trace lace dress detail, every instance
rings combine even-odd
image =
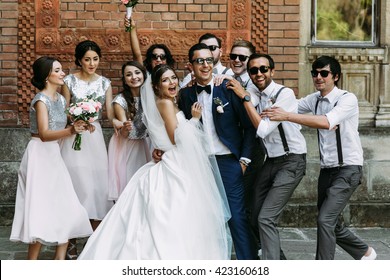
[[[108,200],[108,161],[107,150],[100,122],[102,115],[102,109],[99,114],[99,119],[92,123],[95,127],[95,131],[91,133],[87,131],[82,133],[81,151],[75,151],[72,147],[74,136],[66,138],[61,144],[61,152],[72,179],[75,190],[81,203],[87,210],[90,219],[97,220],[102,220],[112,206],[112,202]],[[79,79],[75,75],[71,74],[64,78],[65,85],[67,86],[71,95],[71,102],[75,102],[90,95],[101,100],[104,107],[106,92],[111,83],[107,78],[100,76],[95,80],[89,83]]]

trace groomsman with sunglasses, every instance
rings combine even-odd
[[[199,39],[198,43],[202,43],[206,45],[208,47],[212,54],[213,60],[213,69],[212,71],[214,75],[224,74],[229,75],[233,75],[233,74],[232,70],[222,65],[221,60],[220,60],[222,56],[223,52],[222,45],[222,40],[215,35],[211,33],[204,33]],[[182,87],[186,87],[190,82],[194,80],[194,78],[193,73],[189,73],[183,80],[180,85]]]
[[[353,193],[360,184],[362,175],[363,153],[358,131],[359,111],[358,100],[354,94],[338,88],[337,84],[341,76],[341,66],[335,58],[327,56],[321,56],[313,62],[311,73],[314,86],[317,91],[299,100],[298,112],[287,112],[278,106],[264,112],[264,116],[274,121],[286,121],[308,126],[317,129],[320,154],[320,162],[321,168],[318,180],[318,195],[317,206],[318,210],[317,225],[317,243],[316,260],[334,260],[336,244],[340,246],[355,259],[370,260],[376,259],[376,252],[346,227],[342,221],[341,214]]]
[[[246,215],[244,203],[243,175],[250,162],[255,136],[255,132],[240,99],[230,90],[226,89],[226,81],[218,86],[214,84],[212,73],[214,60],[212,53],[207,45],[200,43],[191,47],[189,51],[189,69],[194,72],[195,81],[194,85],[180,90],[179,107],[184,113],[187,119],[192,119],[191,110],[193,104],[197,102],[202,105],[202,114],[201,121],[207,136],[211,153],[215,155],[224,186],[232,217],[229,221],[229,225],[233,241],[237,259],[244,260],[258,259],[255,240],[250,230],[249,222]]]
[[[257,130],[257,135],[262,139],[266,149],[267,157],[257,177],[252,203],[251,226],[258,229],[262,252],[262,259],[271,260],[281,260],[280,239],[277,226],[279,218],[289,199],[305,174],[306,166],[306,142],[300,131],[300,125],[288,122],[282,123],[261,118],[258,111],[262,111],[269,106],[279,106],[290,112],[297,112],[298,104],[293,90],[276,83],[272,79],[275,73],[275,67],[273,59],[268,54],[253,54],[249,57],[247,66],[250,77],[253,83],[253,87],[248,87],[246,92],[235,79],[229,81],[227,87],[233,90],[242,101],[252,123]]]

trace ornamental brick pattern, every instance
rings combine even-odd
[[[252,28],[251,41],[256,47],[259,52],[267,53],[268,45],[267,46],[268,34],[268,0],[264,0],[262,1],[252,1],[252,18],[251,22]]]
[[[20,118],[21,125],[29,125],[29,109],[32,98],[33,99],[35,92],[35,87],[31,84],[32,70],[32,64],[35,60],[35,19],[34,0],[19,0],[18,39],[18,83],[17,81],[18,89],[18,111]]]
[[[12,0],[3,0],[1,4],[3,17],[5,13],[3,2],[14,6],[19,14],[15,17],[17,24],[17,45],[15,41],[13,56],[17,56],[17,71],[14,67],[13,82],[6,79],[3,71],[0,77],[4,91],[0,100],[0,126],[16,125],[29,126],[28,111],[30,103],[35,93],[35,88],[30,84],[32,63],[38,56],[49,55],[59,58],[67,74],[76,70],[74,63],[74,49],[77,43],[88,38],[95,41],[102,47],[103,56],[98,73],[111,79],[115,95],[121,87],[120,74],[120,68],[124,61],[132,59],[128,33],[124,32],[123,21],[126,7],[117,0],[19,0],[17,4]],[[266,52],[269,48],[269,38],[268,31],[273,25],[269,22],[268,13],[272,7],[287,4],[293,0],[278,1],[271,6],[268,0],[142,0],[134,9],[133,17],[136,21],[141,48],[144,54],[149,46],[155,43],[164,43],[170,48],[177,62],[176,67],[180,76],[184,76],[186,72],[185,67],[188,49],[195,43],[202,34],[209,32],[216,34],[223,40],[223,62],[228,64],[228,53],[233,42],[238,39],[251,40],[259,51]],[[4,88],[4,80],[13,85],[14,90],[11,94],[11,87]],[[11,66],[10,62],[0,59],[4,66]],[[4,102],[7,98],[17,102]],[[4,92],[8,92],[9,96],[5,97]],[[17,96],[14,95],[17,86]]]

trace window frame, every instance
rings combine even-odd
[[[317,12],[316,14],[317,6],[317,0],[312,0],[311,19],[311,45],[316,46],[322,46],[327,47],[325,46],[340,47],[377,47],[379,44],[379,11],[378,6],[380,6],[380,0],[373,0],[372,22],[371,33],[372,31],[371,41],[343,41],[321,40],[316,40],[317,26]]]

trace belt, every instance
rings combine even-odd
[[[306,158],[306,154],[298,154],[290,153],[281,156],[269,158],[267,158],[268,161],[275,162],[281,162],[291,158],[295,158],[300,157],[304,159]]]
[[[228,154],[218,155],[215,155],[216,159],[222,159],[235,158],[235,155],[232,153]]]

